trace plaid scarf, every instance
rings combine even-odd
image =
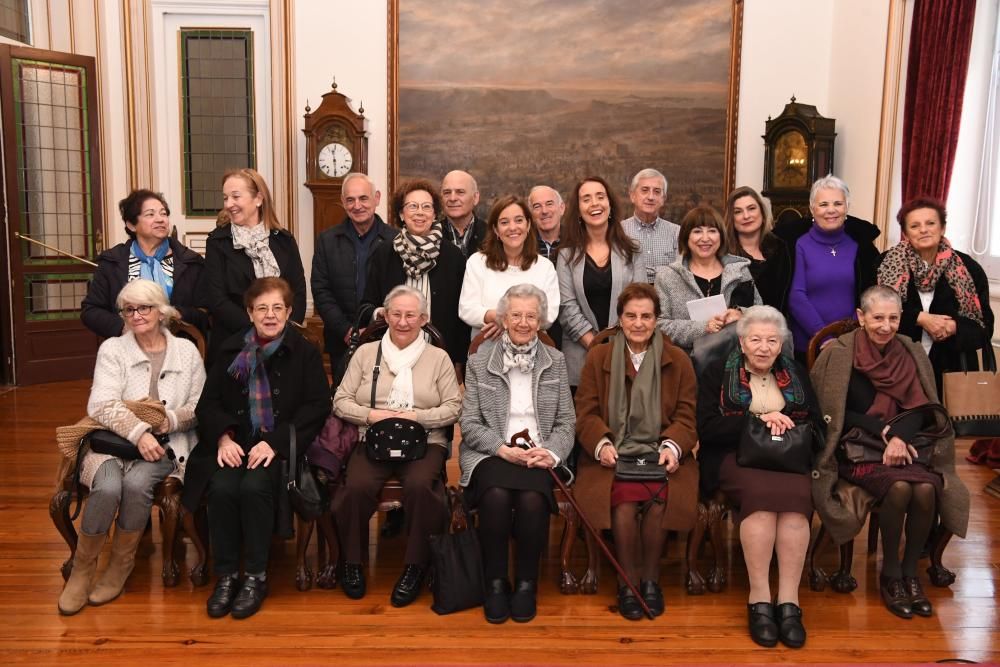
[[[283,342],[284,332],[276,338],[262,345],[255,329],[251,328],[244,337],[244,346],[227,370],[228,374],[240,383],[244,383],[248,389],[249,413],[254,435],[274,431],[274,417],[272,409],[270,384],[264,363],[270,358]]]
[[[435,221],[426,236],[415,236],[404,227],[393,241],[393,247],[402,260],[405,272],[408,278],[412,280],[418,279],[436,266],[436,261],[440,253],[441,242],[443,235],[441,222]]]
[[[737,346],[726,360],[720,398],[721,413],[725,416],[739,416],[746,413],[752,400],[749,372],[746,368],[741,349]],[[772,372],[786,404],[782,412],[795,420],[805,419],[808,415],[808,405],[805,390],[794,368],[794,362],[784,355],[779,355],[775,361]]]

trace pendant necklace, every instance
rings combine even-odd
[[[837,251],[836,249],[838,244],[837,244],[830,247],[830,254],[834,257],[838,256],[837,255]]]

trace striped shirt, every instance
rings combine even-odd
[[[678,245],[679,225],[658,217],[651,223],[643,223],[635,215],[620,222],[626,234],[638,244],[639,251],[633,260],[635,268],[634,275],[638,280],[643,276],[650,285],[654,282],[657,270],[674,262],[678,253]]]

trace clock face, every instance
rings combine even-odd
[[[802,134],[795,130],[789,130],[778,137],[775,145],[774,174],[773,182],[775,187],[790,188],[805,188],[809,186],[807,171],[808,159],[808,146]]]
[[[350,170],[353,164],[353,158],[349,149],[341,143],[333,142],[322,147],[318,155],[318,165],[321,172],[328,177],[337,178],[346,175]]]

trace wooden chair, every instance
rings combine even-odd
[[[207,555],[205,545],[208,539],[196,529],[193,521],[184,521],[184,513],[180,501],[183,484],[176,478],[168,477],[155,487],[153,505],[158,508],[163,545],[163,562],[161,574],[165,588],[178,585],[180,569],[179,564],[184,562],[185,550],[178,526],[182,525],[198,552],[199,564],[203,570]],[[70,507],[73,495],[78,492],[75,482],[75,469],[64,458],[60,465],[57,488],[50,501],[49,510],[50,518],[70,549],[70,555],[61,567],[62,577],[67,580],[71,572],[78,540],[77,532],[70,515]],[[177,336],[187,338],[194,342],[203,360],[206,348],[204,337],[198,328],[184,321],[175,321],[171,326],[171,331]],[[79,488],[83,501],[89,492],[86,488]],[[196,573],[192,569],[191,578],[197,583]]]
[[[816,555],[826,550],[832,540],[821,522],[808,557],[810,589],[818,592],[823,590],[828,582],[834,591],[841,593],[849,593],[857,588],[857,582],[851,573],[853,564],[854,540],[850,540],[839,546],[840,561],[838,568],[833,574],[828,575],[816,564]],[[932,584],[939,587],[946,587],[955,582],[956,574],[942,565],[943,553],[953,534],[939,525],[932,533],[928,542],[931,564],[927,571]],[[855,329],[859,326],[856,319],[845,319],[830,324],[822,329],[811,339],[807,349],[807,366],[811,370],[820,353],[822,342],[829,338],[836,338]],[[870,556],[877,551],[879,531],[877,504],[869,513],[869,529],[867,541],[867,552]]]
[[[570,502],[558,487],[553,493],[561,516],[565,522],[560,544],[560,592],[565,595],[575,594],[582,591],[580,583],[570,569],[570,561],[573,547],[580,525],[580,519]],[[473,355],[486,340],[485,336],[481,332],[472,341],[469,348],[469,356]],[[551,337],[544,330],[537,333],[540,342],[552,348],[556,347]],[[455,492],[461,494],[460,489]]]

